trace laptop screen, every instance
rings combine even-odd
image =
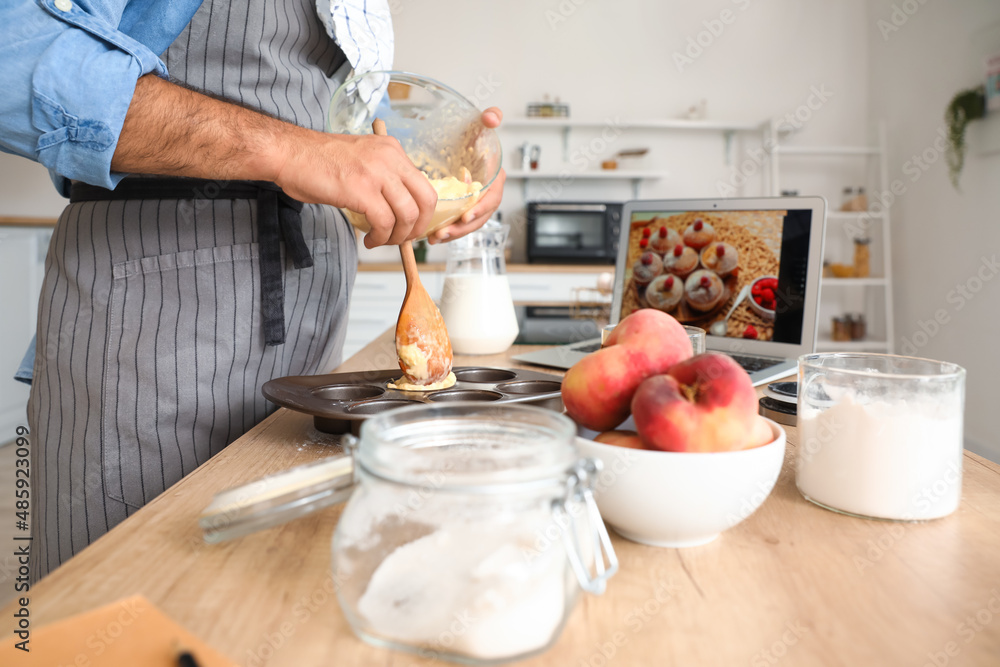
[[[701,327],[712,336],[749,341],[766,341],[794,346],[812,346],[814,325],[807,325],[807,300],[810,271],[809,263],[811,238],[813,209],[695,210],[646,210],[630,206],[628,226],[618,320],[639,308],[654,307],[669,313],[684,324]],[[621,239],[626,242],[625,229]]]

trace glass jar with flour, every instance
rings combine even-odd
[[[507,276],[504,252],[509,230],[508,226],[491,221],[475,232],[448,243],[448,255],[440,308],[454,352],[460,354],[495,354],[505,351],[518,335],[519,329]]]
[[[795,483],[804,497],[824,507],[857,516],[906,521],[933,519],[951,514],[959,505],[962,485],[963,419],[965,370],[956,364],[895,355],[835,353],[802,356],[799,360],[798,423],[800,442]]]
[[[574,445],[575,428],[566,416],[532,406],[451,403],[398,409],[366,420],[354,453],[357,488],[342,515],[333,538],[333,564],[339,602],[354,632],[368,643],[405,650],[425,656],[480,665],[511,661],[545,650],[556,641],[580,591],[600,592],[618,564],[589,488],[598,470],[596,461],[579,458]]]

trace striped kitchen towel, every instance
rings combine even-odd
[[[328,32],[341,49],[353,68],[352,77],[374,71],[391,70],[394,52],[394,36],[388,0],[316,0],[318,12]],[[372,109],[377,104],[388,83],[388,76],[359,82],[356,92],[362,101]]]

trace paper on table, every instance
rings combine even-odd
[[[16,648],[15,644],[23,640],[13,634],[0,641],[0,664],[23,666],[87,665],[91,667],[120,667],[124,665],[141,665],[145,667],[177,667],[178,645],[190,653],[201,667],[237,667],[234,663],[179,626],[142,596],[138,595],[31,630],[28,653]]]

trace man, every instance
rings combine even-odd
[[[392,138],[339,136],[323,132],[326,104],[351,71],[367,60],[386,67],[388,11],[384,2],[353,3],[304,0],[78,0],[42,0],[0,9],[3,97],[0,101],[1,147],[45,164],[71,198],[51,240],[39,310],[37,349],[29,413],[32,436],[33,578],[37,579],[90,543],[258,422],[269,410],[259,386],[271,377],[322,372],[339,363],[356,260],[354,234],[334,205],[364,212],[373,227],[363,240],[368,247],[421,237],[437,201],[434,191]],[[436,233],[433,242],[460,235],[480,227],[500,202],[502,176],[460,223]],[[484,124],[498,125],[499,110],[484,112]]]

